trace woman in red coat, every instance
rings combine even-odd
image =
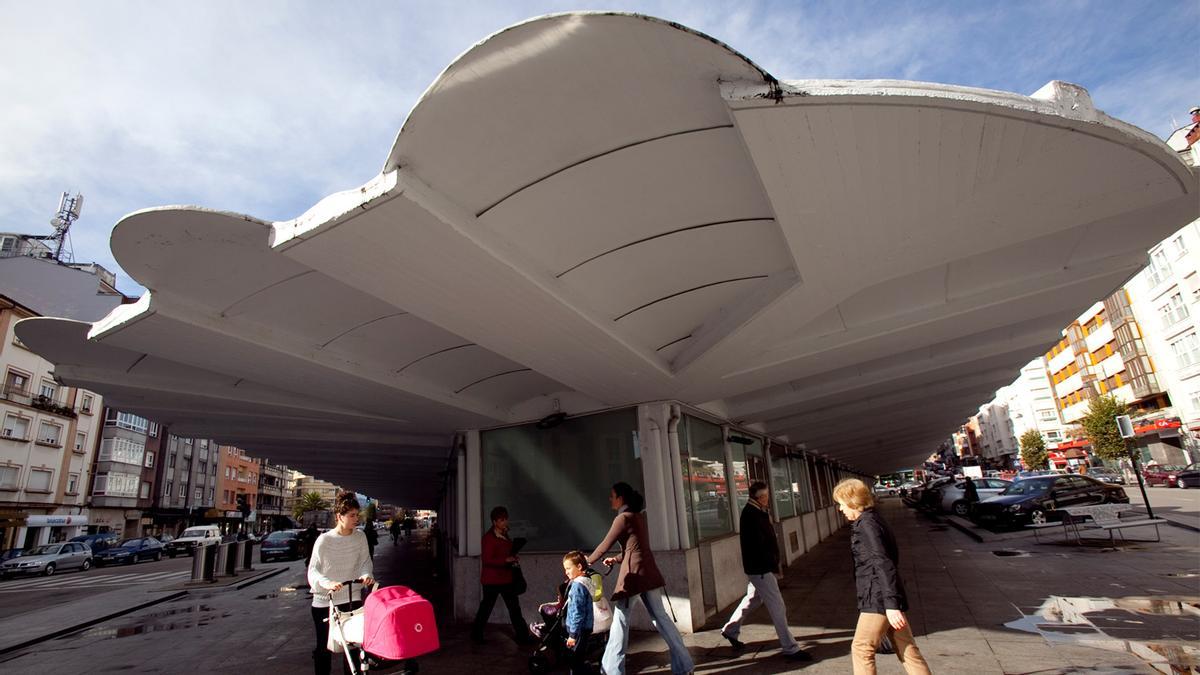
[[[518,643],[525,644],[533,641],[521,611],[518,596],[513,586],[513,567],[519,563],[518,557],[512,555],[512,542],[508,537],[508,513],[506,507],[498,506],[491,511],[492,527],[483,535],[481,554],[481,572],[482,598],[472,627],[472,639],[477,643],[484,643],[483,630],[493,609],[497,596],[502,598],[507,609],[514,632],[514,637]]]

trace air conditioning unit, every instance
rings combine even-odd
[[[12,437],[13,435],[13,430],[8,428],[4,428],[2,432],[3,437]]]

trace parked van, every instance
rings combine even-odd
[[[167,543],[165,547],[167,555],[172,558],[182,554],[191,555],[196,548],[204,545],[220,543],[221,537],[218,525],[202,525],[187,528],[180,536]]]

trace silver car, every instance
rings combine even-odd
[[[87,571],[92,565],[92,551],[87,545],[75,542],[66,542],[39,546],[29,550],[20,557],[9,560],[0,565],[0,577],[6,578],[21,574],[42,574],[50,576],[60,569],[77,568]]]
[[[965,485],[965,480],[946,485],[941,488],[941,501],[940,505],[942,510],[965,518],[969,513],[969,506],[965,499],[964,489]],[[975,484],[980,501],[990,498],[998,494],[1009,486],[1011,482],[1006,480],[990,478],[972,479]]]

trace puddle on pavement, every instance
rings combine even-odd
[[[1002,549],[998,550],[993,550],[992,554],[999,557],[1030,557],[1033,555],[1029,552],[1018,549]]]
[[[155,612],[139,616],[134,620],[119,626],[98,626],[60,639],[92,638],[97,639],[114,639],[167,631],[181,630],[206,626],[215,620],[232,616],[232,612],[217,610],[207,605],[197,604]]]
[[[1163,576],[1174,578],[1193,578],[1200,577],[1200,572],[1180,572],[1178,573],[1165,573]]]
[[[1200,672],[1200,606],[1200,597],[1167,596],[1161,597],[1092,598],[1051,596],[1038,608],[1022,608],[1023,618],[1004,625],[1009,628],[1042,635],[1048,642],[1077,644],[1137,655],[1160,672],[1173,675]]]

